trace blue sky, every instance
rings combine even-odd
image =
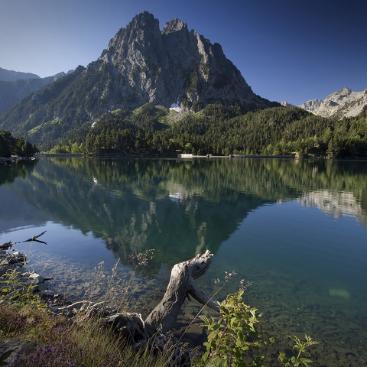
[[[170,19],[179,17],[212,41],[221,43],[226,54],[235,64],[256,93],[269,99],[297,103],[316,97],[320,98],[335,90],[345,86],[358,90],[367,88],[367,0],[307,0],[209,0],[68,0],[0,0],[0,66],[5,68],[36,73],[45,76],[74,68],[78,65],[85,65],[97,58],[110,39],[120,27],[126,25],[133,16],[144,9],[152,12],[160,21],[162,26]]]

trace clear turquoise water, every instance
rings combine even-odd
[[[243,278],[252,284],[248,290],[248,302],[261,309],[265,322],[278,334],[309,333],[321,343],[317,350],[319,366],[367,366],[367,286],[367,162],[297,162],[285,160],[211,160],[189,161],[163,160],[91,160],[54,158],[41,160],[35,164],[0,168],[0,241],[20,241],[46,229],[47,245],[16,245],[28,255],[30,268],[52,277],[50,286],[72,299],[105,299],[131,309],[148,312],[163,293],[172,265],[208,248],[215,254],[212,265],[199,284],[209,292],[215,290],[214,279],[223,279],[224,271],[234,271],[239,274],[227,284],[221,295],[237,287],[239,280]],[[149,249],[157,250],[148,267],[137,267],[129,260],[130,255]],[[182,318],[190,318],[197,310],[195,303],[189,302]],[[116,272],[110,271],[118,259]]]

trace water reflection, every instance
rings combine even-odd
[[[367,363],[367,354],[364,347],[367,342],[367,297],[365,292],[367,241],[367,164],[362,162],[348,162],[268,160],[203,160],[197,161],[151,160],[42,159],[35,165],[0,168],[0,240],[18,240],[29,237],[39,230],[48,229],[48,246],[33,254],[31,264],[40,264],[40,271],[54,278],[53,284],[63,292],[69,289],[71,297],[97,299],[101,296],[121,300],[126,293],[133,297],[129,307],[140,310],[158,300],[172,264],[192,256],[206,247],[217,254],[202,285],[210,289],[211,281],[227,270],[235,270],[253,283],[248,295],[251,302],[261,309],[275,332],[308,332],[327,346],[320,357],[320,364],[335,366],[361,366]],[[146,272],[135,271],[129,262],[129,254],[152,248],[156,250],[154,261]],[[110,288],[104,274],[94,269],[101,259],[113,263],[117,258],[120,262],[121,273]],[[134,288],[122,293],[125,282],[134,283]],[[53,259],[47,260],[46,253],[53,255]]]
[[[366,216],[364,212],[360,203],[354,194],[350,192],[334,192],[327,190],[323,190],[319,191],[314,191],[304,194],[299,200],[302,205],[309,207],[315,207],[332,216],[338,218],[341,216],[350,216],[355,217],[367,224]]]
[[[108,246],[124,261],[132,250],[139,251],[153,247],[159,249],[159,261],[169,264],[190,256],[206,247],[215,252],[223,241],[227,239],[250,212],[265,204],[296,199],[306,206],[316,207],[333,216],[351,215],[366,223],[367,193],[366,165],[362,163],[300,162],[275,160],[195,161],[186,162],[170,160],[119,160],[43,159],[36,166],[20,165],[1,169],[0,179],[3,185],[0,189],[0,220],[3,231],[13,226],[39,225],[42,220],[52,220],[77,229],[85,233],[92,231],[95,236],[103,238]]]

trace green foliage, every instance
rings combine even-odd
[[[262,366],[263,355],[256,355],[256,351],[263,345],[258,335],[257,326],[259,322],[259,316],[256,308],[251,307],[243,302],[244,290],[239,290],[238,292],[230,295],[220,304],[220,315],[218,319],[210,317],[203,317],[204,324],[208,331],[208,340],[204,344],[206,350],[202,357],[203,365],[210,364],[238,367],[243,366]]]
[[[204,342],[205,352],[202,356],[200,364],[204,366],[243,367],[258,367],[268,365],[275,366],[277,362],[273,360],[272,355],[266,350],[271,348],[276,341],[275,337],[266,335],[260,327],[260,316],[257,309],[246,304],[243,299],[245,292],[241,289],[235,293],[228,295],[225,300],[220,303],[220,314],[218,318],[210,317],[202,317],[204,325],[208,332],[207,342]],[[278,361],[284,367],[310,367],[313,361],[310,356],[309,348],[317,344],[312,338],[306,335],[303,340],[295,336],[290,337],[293,343],[291,350],[279,353]]]
[[[44,366],[68,367],[73,366],[96,367],[116,367],[121,366],[142,367],[161,367],[166,366],[172,351],[168,348],[161,352],[153,353],[147,348],[139,351],[130,347],[123,339],[118,337],[112,330],[103,326],[96,320],[87,320],[80,324],[71,322],[65,317],[50,312],[47,306],[35,292],[33,287],[26,284],[19,273],[15,271],[0,275],[0,343],[9,339],[16,340],[20,344],[27,343],[28,348],[18,352],[14,365],[27,367]],[[0,353],[0,366],[7,366],[6,361],[13,351],[9,350],[5,353]]]
[[[34,155],[38,151],[36,147],[31,144],[27,142],[22,138],[16,138],[12,136],[10,132],[0,130],[0,157],[9,157],[12,155],[16,155],[26,157]]]
[[[153,353],[147,348],[138,351],[130,347],[123,339],[118,337],[112,330],[102,326],[97,320],[87,320],[80,324],[72,323],[62,316],[40,310],[27,305],[21,307],[2,303],[0,307],[0,342],[12,338],[16,339],[19,343],[28,342],[28,348],[21,351],[16,357],[15,365],[25,367],[43,366],[68,367],[72,366],[95,367],[118,367],[122,366],[141,367],[161,367],[166,366],[172,351],[168,348],[164,352]],[[8,353],[0,354],[0,366],[6,366],[6,360],[13,351],[9,350]]]
[[[311,366],[312,362],[313,362],[310,356],[309,348],[317,344],[317,342],[313,340],[310,336],[305,335],[303,340],[296,336],[290,337],[293,343],[292,350],[289,354],[284,352],[279,353],[279,359],[285,367],[307,367]]]
[[[73,142],[75,143],[69,143],[61,144],[61,143],[56,145],[48,151],[49,153],[56,154],[61,154],[65,153],[78,154],[83,153],[83,146],[84,145]]]
[[[36,309],[45,309],[45,305],[40,298],[39,295],[34,292],[36,286],[25,282],[21,279],[21,275],[17,270],[12,270],[2,275],[0,279],[0,299],[9,303],[13,304],[17,306],[22,306],[29,305]]]
[[[89,154],[114,153],[131,154],[158,154],[173,155],[182,152],[204,155],[209,154],[219,155],[238,154],[287,155],[296,153],[300,156],[317,156],[333,158],[356,156],[361,157],[367,156],[367,118],[364,112],[358,117],[340,120],[327,119],[312,115],[305,111],[297,108],[277,107],[251,112],[243,113],[238,106],[224,106],[220,104],[212,104],[197,112],[187,112],[173,122],[169,123],[171,116],[168,110],[163,107],[147,104],[133,111],[119,110],[105,114],[92,125],[84,125],[70,134],[60,146],[67,151],[71,152],[73,144],[77,144],[79,151]]]

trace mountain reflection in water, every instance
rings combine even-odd
[[[30,213],[29,205],[33,208],[33,215],[27,214],[26,218],[19,216],[19,225],[39,225],[42,218],[55,221],[79,230],[83,233],[92,232],[95,236],[102,237],[123,261],[130,250],[138,251],[159,246],[161,259],[169,264],[191,256],[206,247],[215,252],[222,242],[228,238],[250,212],[263,205],[297,199],[304,205],[315,207],[336,216],[345,214],[354,216],[366,224],[367,192],[366,165],[361,163],[299,162],[277,160],[193,161],[186,162],[170,160],[105,160],[72,158],[68,159],[42,159],[36,166],[26,165],[1,169],[0,184],[5,183],[0,189],[0,222],[10,222],[13,227],[20,213]],[[15,201],[20,201],[15,207],[9,203]],[[8,190],[10,180],[14,181]],[[16,172],[21,177],[16,179]],[[3,231],[8,229],[0,227]]]
[[[0,242],[27,238],[39,231],[47,230],[47,246],[21,247],[28,255],[30,267],[52,277],[51,285],[71,298],[126,300],[125,305],[143,311],[158,300],[166,283],[172,265],[208,248],[215,254],[211,267],[200,285],[209,292],[213,290],[213,280],[222,277],[224,271],[234,270],[253,284],[248,291],[248,300],[261,309],[275,332],[290,333],[307,332],[320,341],[325,349],[319,360],[320,364],[335,366],[367,366],[367,353],[364,346],[367,342],[367,296],[365,290],[367,279],[367,162],[300,161],[261,159],[227,160],[152,160],[55,158],[42,158],[39,162],[0,168]],[[138,269],[131,264],[131,254],[155,249],[153,260],[146,269]],[[112,284],[102,268],[103,263],[110,268],[119,260],[119,276]],[[189,303],[183,317],[196,314],[195,305]]]

